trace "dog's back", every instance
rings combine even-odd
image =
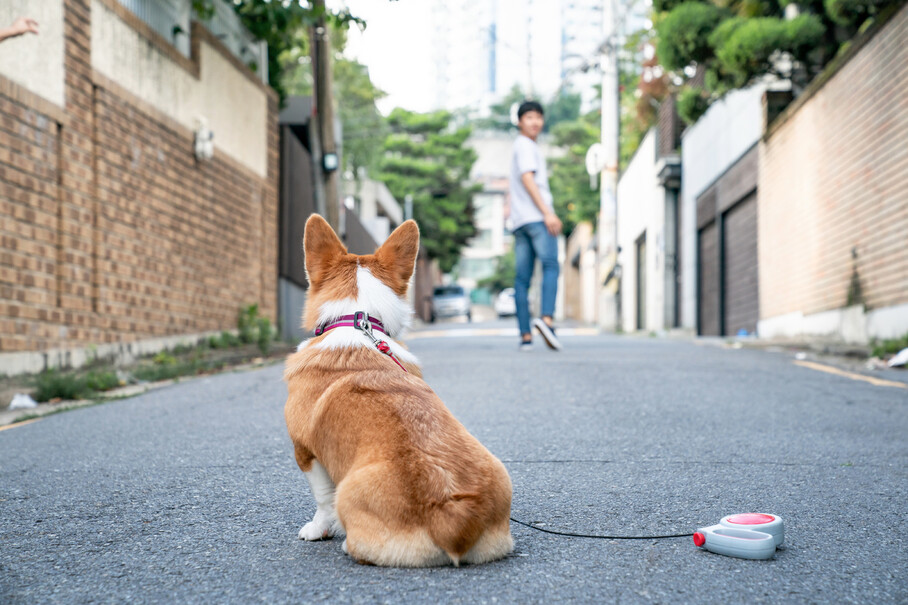
[[[397,348],[403,369],[372,347],[362,346],[350,335],[335,339],[335,346],[325,346],[326,337],[313,339],[288,359],[285,375],[290,395],[284,412],[302,470],[309,472],[313,459],[323,465],[337,489],[334,498],[337,518],[347,534],[345,550],[357,560],[381,565],[414,566],[486,562],[506,556],[514,547],[509,528],[511,482],[503,465],[468,433],[421,378],[414,358]],[[308,304],[336,310],[343,271],[358,273],[356,295],[341,298],[356,306],[369,306],[364,297],[378,287],[359,273],[364,266],[398,297],[403,295],[415,258],[415,248],[400,245],[399,239],[411,237],[416,224],[403,225],[373,257],[356,257],[341,251],[324,230],[327,226],[309,221],[306,232],[307,267],[312,284]],[[329,279],[309,262],[330,264],[335,291],[331,297],[318,287]],[[324,321],[324,314],[307,305],[307,321]],[[321,249],[310,249],[310,242],[327,242]]]

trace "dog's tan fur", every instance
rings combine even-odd
[[[486,562],[506,556],[514,548],[509,526],[512,486],[504,465],[463,427],[422,379],[418,365],[405,363],[408,373],[372,347],[320,348],[315,346],[325,335],[314,338],[287,360],[285,372],[289,395],[284,412],[300,470],[310,472],[315,460],[323,466],[336,487],[334,503],[338,520],[346,534],[345,550],[357,561],[388,566],[423,566]],[[373,255],[360,256],[349,254],[327,223],[315,214],[307,222],[304,241],[307,271],[310,281],[304,325],[309,331],[315,329],[323,303],[357,297],[357,269],[364,266],[399,297],[405,296],[418,252],[419,232],[413,220],[402,224]]]

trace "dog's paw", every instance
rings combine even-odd
[[[299,532],[299,539],[310,541],[314,541],[326,539],[333,537],[333,533],[329,527],[325,527],[320,524],[318,524],[314,521],[310,521],[301,528]]]

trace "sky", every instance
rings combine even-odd
[[[354,26],[350,30],[345,54],[368,66],[373,83],[389,95],[378,103],[379,110],[384,114],[388,114],[392,108],[399,106],[416,111],[429,111],[434,101],[433,91],[426,81],[434,69],[429,52],[414,52],[415,49],[431,49],[430,3],[422,0],[329,0],[328,4],[330,8],[348,7],[353,15],[363,18],[368,23],[365,31],[361,32]]]

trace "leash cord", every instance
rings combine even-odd
[[[622,540],[637,540],[662,539],[688,537],[693,536],[693,533],[663,535],[641,536],[620,536],[598,535],[583,534],[568,532],[563,532],[545,529],[519,520],[510,516],[510,520],[516,523],[535,530],[546,533],[556,535],[572,537],[601,539]]]

